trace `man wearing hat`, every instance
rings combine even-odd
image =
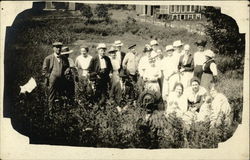
[[[198,40],[195,44],[197,45],[198,51],[194,53],[194,76],[199,78],[201,81],[202,74],[203,72],[202,67],[203,65],[206,61],[205,52],[205,48],[207,41],[203,40]]]
[[[138,69],[138,65],[140,58],[137,53],[135,49],[136,45],[137,44],[134,44],[128,47],[129,51],[130,50],[125,56],[122,64],[123,68],[125,71],[129,78],[130,84],[131,85],[127,87],[133,90],[134,89],[134,85],[137,83]],[[132,92],[131,98],[134,98],[134,92],[132,91],[131,94]]]
[[[73,102],[75,97],[75,82],[78,82],[78,73],[73,60],[70,58],[69,57],[70,54],[73,53],[73,50],[70,50],[69,47],[65,46],[66,47],[62,47],[60,58],[69,63],[69,67],[66,69],[64,73],[65,81],[64,85],[62,87],[64,94],[70,101],[71,102]]]
[[[191,86],[184,90],[184,94],[187,98],[188,100],[188,110],[192,111],[193,112],[199,112],[200,108],[205,101],[205,98],[207,94],[208,94],[206,89],[204,87],[200,86],[200,82],[199,78],[195,77],[194,76],[191,80],[190,85]]]
[[[121,50],[121,49],[123,45],[123,44],[120,40],[116,40],[114,43],[114,47],[116,47],[116,51],[117,49],[116,54],[117,57],[120,61],[120,66],[119,73],[121,69],[122,71],[122,63],[124,58],[126,54],[126,53]]]
[[[95,98],[96,102],[99,102],[99,104],[103,104],[106,101],[107,97],[108,86],[110,82],[110,75],[113,71],[113,68],[109,57],[105,55],[105,53],[107,48],[105,44],[104,43],[100,43],[97,47],[97,55],[93,56],[92,60],[91,58],[90,64],[88,68],[89,72],[90,80],[94,82],[95,86]]]
[[[116,47],[112,46],[111,46],[109,50],[108,49],[109,57],[113,68],[112,79],[111,77],[112,84],[117,82],[119,79],[119,75],[120,63],[121,65],[120,59],[117,55],[117,51]]]
[[[214,59],[215,55],[213,51],[209,50],[206,50],[205,53],[206,61],[203,65],[202,68],[203,69],[203,73],[201,79],[201,86],[205,87],[208,90],[211,84],[212,83],[216,83],[218,81],[217,74],[218,76],[217,70],[217,66]]]
[[[64,73],[65,71],[69,66],[69,61],[68,61],[61,57],[62,42],[54,42],[53,45],[53,51],[54,53],[48,56],[44,59],[42,70],[42,74],[45,78],[45,82],[47,87],[48,87],[48,95],[49,107],[49,111],[51,111],[53,105],[55,100],[59,97],[63,95],[63,91],[62,87],[65,81]]]

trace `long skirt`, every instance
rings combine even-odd
[[[202,86],[207,90],[209,90],[209,88],[213,79],[213,75],[212,74],[204,73],[203,72],[201,79],[201,86]]]
[[[184,89],[190,86],[190,81],[193,76],[193,72],[182,72],[181,77],[181,82],[183,85]]]

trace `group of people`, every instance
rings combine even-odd
[[[99,43],[96,48],[97,53],[92,56],[89,53],[89,47],[84,45],[80,47],[80,55],[76,58],[75,63],[68,57],[72,51],[67,47],[63,47],[62,43],[58,42],[53,43],[53,49],[54,53],[45,58],[43,66],[43,74],[46,78],[49,91],[49,106],[52,106],[58,94],[60,96],[65,95],[70,97],[74,97],[74,84],[80,79],[87,85],[91,84],[94,91],[93,99],[101,105],[109,98],[113,100],[119,106],[123,98],[122,95],[127,92],[128,97],[132,99],[136,99],[135,92],[136,85],[140,92],[147,91],[152,91],[160,94],[162,99],[166,104],[166,115],[174,112],[181,118],[185,119],[189,113],[194,113],[199,121],[209,118],[214,122],[218,122],[218,118],[224,116],[229,117],[231,109],[226,97],[222,94],[217,92],[217,67],[214,59],[215,55],[213,51],[206,48],[206,40],[199,40],[195,43],[197,46],[197,52],[193,53],[190,52],[190,45],[182,43],[180,39],[167,46],[162,50],[157,40],[151,40],[150,43],[145,45],[142,53],[137,52],[137,46],[134,44],[128,47],[129,51],[128,54],[122,51],[123,44],[120,40],[116,40],[108,50],[104,43]],[[75,76],[67,76],[71,73],[76,73]]]

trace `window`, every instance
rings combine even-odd
[[[172,5],[171,8],[171,12],[174,12],[174,5]]]
[[[191,6],[191,10],[193,13],[195,9],[193,5]]]
[[[181,11],[184,12],[185,12],[185,6],[181,6]]]
[[[180,6],[178,4],[176,7],[176,12],[180,12]]]
[[[187,12],[190,12],[190,5],[188,5],[187,8]]]

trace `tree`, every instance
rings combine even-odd
[[[75,9],[80,10],[81,14],[82,12],[83,17],[87,18],[87,22],[88,24],[90,20],[93,16],[92,10],[90,6],[85,4],[81,4],[77,5],[77,8]]]
[[[242,51],[244,44],[242,43],[243,41],[240,37],[238,25],[234,19],[224,14],[221,14],[220,10],[216,8],[212,7],[205,7],[203,13],[207,19],[208,20],[208,24],[206,27],[206,31],[205,29],[206,34],[210,36],[213,44],[216,49],[217,49],[219,54],[230,55],[234,55]]]
[[[95,11],[95,12],[97,16],[98,17],[102,19],[106,19],[105,20],[107,23],[110,19],[110,14],[108,12],[108,6],[107,6],[103,4],[100,4],[96,6]]]

